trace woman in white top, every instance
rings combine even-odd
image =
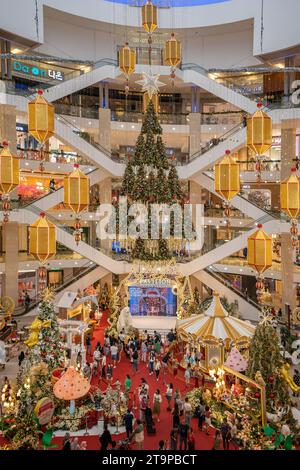
[[[168,405],[167,410],[170,411],[171,411],[171,409],[170,404],[172,399],[173,393],[173,385],[171,382],[167,387],[166,396],[167,402],[168,400]]]
[[[161,366],[161,361],[160,363],[159,359],[155,359],[154,368],[156,376],[157,383],[159,379],[159,377]]]
[[[157,421],[160,422],[159,415],[160,417],[160,411],[162,400],[161,393],[160,395],[160,390],[157,389],[155,393],[154,392],[153,402],[154,406],[153,407],[153,416],[156,415],[157,417]]]

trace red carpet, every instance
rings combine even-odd
[[[126,374],[129,373],[132,380],[132,391],[137,390],[142,378],[145,378],[149,385],[150,397],[150,404],[153,405],[153,394],[157,388],[160,390],[163,400],[161,407],[160,423],[156,423],[156,435],[148,435],[145,429],[145,433],[144,450],[157,450],[159,441],[162,440],[169,440],[170,432],[172,428],[172,413],[166,410],[167,406],[167,401],[165,397],[166,386],[163,382],[163,378],[161,375],[158,383],[154,376],[149,376],[147,364],[139,363],[138,369],[138,373],[133,373],[130,362],[123,353],[122,360],[113,371],[113,378],[112,383],[119,379],[123,388]],[[197,425],[197,419],[193,419],[191,425],[195,433],[196,445],[196,450],[211,450],[213,445],[213,438],[215,431],[211,428],[208,436],[203,432],[199,431]],[[100,327],[94,330],[94,335],[92,343],[93,349],[98,341],[103,345],[104,331],[107,326],[107,311],[103,316]],[[174,390],[179,389],[184,397],[185,392],[186,394],[185,384],[181,377],[174,378],[168,371],[166,377],[166,383],[173,383]],[[98,450],[100,445],[98,436],[84,436],[79,438],[79,442],[86,441],[88,450]],[[60,450],[63,438],[54,438],[53,443],[56,443]],[[113,439],[117,441],[124,438],[126,434],[121,434],[117,436],[113,436]],[[102,390],[106,389],[107,385],[102,379],[99,386]],[[93,385],[97,385],[99,379],[95,377],[91,380]],[[139,417],[139,408],[133,410],[136,416]],[[92,363],[92,357],[88,356],[88,361]],[[190,388],[193,389],[193,383]]]

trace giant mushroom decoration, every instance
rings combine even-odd
[[[88,380],[81,375],[74,367],[70,366],[67,370],[55,384],[53,388],[54,395],[58,398],[62,400],[70,400],[70,413],[73,414],[75,410],[75,400],[84,397],[89,391],[91,386]]]

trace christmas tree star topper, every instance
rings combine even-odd
[[[150,99],[151,99],[153,95],[157,94],[160,88],[167,85],[163,84],[165,83],[159,81],[160,74],[153,74],[151,71],[148,75],[148,73],[142,72],[143,78],[144,79],[136,81],[136,83],[142,86],[142,91],[148,93]]]

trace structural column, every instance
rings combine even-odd
[[[189,154],[191,156],[200,150],[201,146],[201,114],[199,113],[190,113],[189,116],[190,139]]]
[[[281,261],[282,283],[282,311],[284,312],[287,304],[293,310],[296,305],[296,285],[294,281],[294,250],[292,244],[290,233],[281,233]],[[293,160],[296,154],[296,129],[282,129],[281,134],[281,181],[290,175],[290,170],[294,163]]]
[[[16,307],[18,304],[18,246],[19,236],[18,223],[12,222],[3,225],[3,234],[5,253],[5,272],[3,276],[3,295],[11,297],[15,301]]]

